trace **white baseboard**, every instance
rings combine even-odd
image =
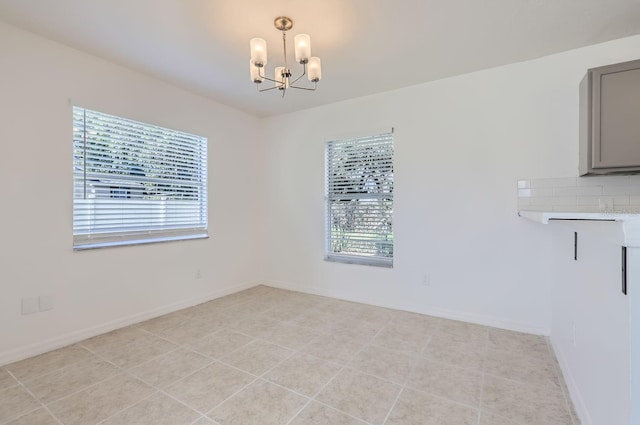
[[[73,344],[83,340],[89,338],[124,327],[202,303],[247,289],[257,286],[261,283],[252,282],[238,285],[223,289],[214,291],[202,296],[197,297],[164,306],[88,328],[79,330],[56,337],[8,351],[0,353],[0,366],[4,365]]]
[[[582,425],[593,425],[593,423],[585,403],[574,379],[563,351],[555,345],[552,338],[549,338],[551,347],[554,352],[562,373],[563,377],[568,389],[570,398],[573,403],[576,413]]]
[[[505,320],[490,316],[473,314],[427,306],[426,308],[417,309],[413,306],[402,304],[398,304],[384,300],[373,298],[354,296],[345,296],[329,289],[316,286],[311,287],[269,280],[264,280],[263,284],[277,288],[330,297],[344,300],[417,313],[448,319],[456,320],[520,332],[532,334],[548,336],[550,333],[549,329],[543,328],[525,323]]]

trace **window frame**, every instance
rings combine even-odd
[[[72,109],[73,135],[73,249],[78,250],[185,240],[208,238],[208,141],[206,137],[109,114],[74,105]]]
[[[390,130],[384,130],[354,137],[341,137],[329,139],[325,142],[325,246],[324,261],[390,268],[393,268],[393,252],[394,248],[393,225],[394,191],[393,187],[394,173],[393,169],[395,153],[394,138],[394,128]],[[331,169],[332,163],[331,148],[337,144],[350,144],[354,146],[360,143],[365,144],[378,138],[388,138],[388,147],[391,151],[390,156],[385,158],[391,163],[390,180],[391,186],[390,191],[373,194],[364,192],[361,197],[350,195],[351,199],[370,200],[382,200],[391,202],[391,210],[389,214],[390,222],[390,230],[386,235],[391,238],[390,242],[385,240],[386,248],[390,247],[390,255],[373,255],[361,253],[341,253],[333,251],[332,243],[335,239],[332,235],[333,212],[331,207],[336,198],[347,198],[344,194],[331,193]],[[383,242],[381,240],[373,243]]]

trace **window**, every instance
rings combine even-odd
[[[73,165],[74,185],[73,208],[73,239],[74,249],[80,249],[181,239],[207,237],[207,138],[138,122],[77,107],[73,107]]]
[[[393,133],[386,133],[373,136],[346,140],[329,141],[326,146],[326,201],[327,215],[326,256],[327,260],[392,267],[393,261],[393,237],[392,226],[393,204]]]

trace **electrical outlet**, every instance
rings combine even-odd
[[[22,298],[22,314],[25,315],[36,313],[38,312],[39,308],[39,298],[37,297],[29,297],[27,298]]]
[[[51,310],[54,308],[53,303],[52,297],[50,296],[40,296],[39,299],[39,311],[42,312]]]
[[[202,277],[202,273],[200,269],[197,269],[195,273],[195,278],[197,279],[201,279]]]
[[[431,279],[430,274],[426,273],[424,273],[422,277],[422,285],[425,286],[430,286],[431,284]]]

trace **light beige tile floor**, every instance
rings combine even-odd
[[[0,425],[315,425],[578,425],[559,368],[545,338],[536,336],[266,287],[258,287],[96,337],[65,348],[0,367]]]

